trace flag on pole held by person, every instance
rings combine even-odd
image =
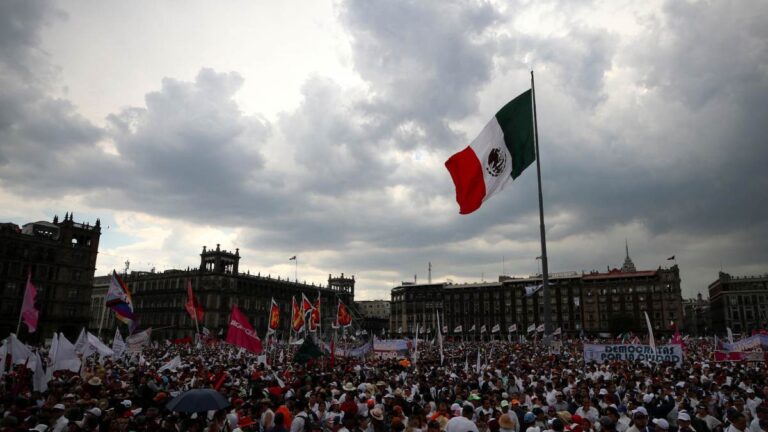
[[[649,334],[649,344],[655,352],[656,350],[656,346],[651,323],[648,315],[647,312],[644,312],[646,320],[646,322]]]
[[[304,328],[305,323],[304,318],[304,314],[301,309],[301,307],[296,301],[295,297],[292,297],[292,308],[291,327],[293,331],[297,333],[301,332]]]
[[[454,330],[454,333],[461,333],[463,332],[463,328],[462,325],[458,325]]]
[[[476,327],[474,323],[471,328],[470,327],[469,332],[473,332],[476,331]]]
[[[532,332],[536,331],[536,324],[530,324],[532,325],[528,326],[527,331],[528,333],[532,333]]]
[[[198,322],[202,322],[204,315],[204,311],[203,307],[199,303],[193,292],[192,287],[192,283],[191,279],[188,279],[187,284],[187,300],[185,304],[185,308],[188,313],[192,319]]]
[[[492,333],[496,333],[500,332],[500,324],[496,324],[492,327],[491,332]]]
[[[482,325],[480,331],[481,335],[482,334],[486,333],[486,325]]]
[[[34,333],[37,329],[39,313],[35,305],[37,298],[37,288],[32,284],[31,277],[31,272],[29,272],[22,304],[21,313],[21,320],[24,322],[28,329],[29,333]]]
[[[309,301],[304,293],[302,293],[302,303],[301,305],[302,311],[305,315],[306,314],[312,310],[313,306],[311,302]]]
[[[442,332],[438,330],[437,333],[437,340],[440,352],[440,356],[441,364],[442,365],[444,360],[443,345],[443,340],[442,333],[447,331],[447,327],[444,327],[444,328],[443,332]],[[440,319],[439,315],[436,310],[435,312],[436,316],[436,323],[437,329],[440,329]]]
[[[508,332],[516,332],[517,330],[517,325],[515,324],[513,324],[508,327]]]
[[[338,326],[343,327],[347,327],[351,325],[352,321],[352,317],[347,308],[345,304],[339,299],[338,305],[336,323],[337,321]]]
[[[488,122],[477,137],[466,148],[451,156],[445,163],[454,183],[456,192],[456,200],[460,208],[460,214],[469,214],[478,209],[483,202],[502,189],[510,179],[515,179],[535,160],[533,112],[532,103],[532,91],[527,90],[508,103]]]
[[[310,313],[309,324],[309,330],[316,333],[320,325],[321,319],[320,311],[321,301],[320,295],[318,292],[318,296],[314,304]]]
[[[248,320],[246,316],[241,312],[237,306],[233,304],[231,314],[229,325],[226,338],[226,342],[243,348],[252,353],[260,354],[262,350],[262,344]]]
[[[267,335],[274,334],[279,327],[279,309],[278,305],[272,297],[271,302],[268,322],[268,326]]]
[[[561,327],[559,327],[551,334],[554,336],[560,335],[562,334],[562,330]]]
[[[138,321],[133,308],[131,293],[123,281],[113,269],[108,290],[105,296],[105,306],[114,311],[117,319],[129,326],[129,333],[133,333],[138,326]]]
[[[544,324],[540,324],[536,329],[537,332],[540,333],[544,332],[545,331],[545,327]]]

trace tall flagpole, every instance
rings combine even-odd
[[[541,176],[539,143],[538,134],[536,106],[534,78],[534,72],[531,70],[531,85],[534,131],[534,137],[536,158],[538,193],[538,198],[540,221],[541,254],[542,272],[542,284],[544,307],[544,325],[545,335],[551,334],[552,329],[551,324],[551,313],[550,292],[548,284],[548,261],[546,247],[546,239],[544,217],[543,200]]]

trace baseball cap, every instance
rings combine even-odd
[[[691,419],[690,415],[686,412],[679,412],[677,418],[678,420],[685,421],[691,421]]]
[[[57,410],[65,410],[65,406],[64,405],[59,403],[60,404],[55,404],[52,408],[52,409]]]
[[[653,419],[652,422],[661,428],[665,430],[668,430],[669,428],[669,423],[664,419]]]
[[[639,407],[632,411],[633,416],[638,416],[636,415],[640,414],[644,416],[648,416],[648,414],[647,410],[643,407]]]

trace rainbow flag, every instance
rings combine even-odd
[[[133,307],[131,294],[124,282],[113,269],[113,273],[110,282],[109,288],[105,296],[105,306],[111,309],[115,314],[117,319],[128,325],[131,334],[138,326],[138,320],[134,312]]]

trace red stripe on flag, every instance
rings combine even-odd
[[[473,212],[480,207],[485,196],[486,192],[481,163],[472,148],[468,147],[450,157],[444,164],[450,173],[456,189],[456,200],[460,207],[460,214],[468,214]]]

